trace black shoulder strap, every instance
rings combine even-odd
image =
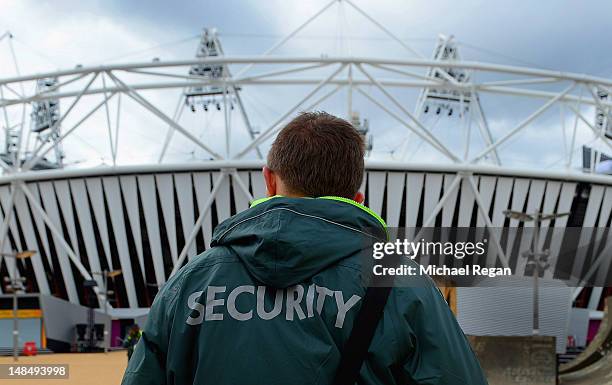
[[[340,364],[333,383],[335,385],[351,385],[355,384],[361,367],[366,357],[368,349],[371,343],[378,323],[382,316],[384,309],[392,287],[375,287],[371,286],[367,288],[362,305],[355,319],[352,331],[343,349]]]

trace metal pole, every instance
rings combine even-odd
[[[533,280],[533,335],[539,335],[539,284],[540,262],[539,241],[540,213],[536,213],[534,216],[535,227],[534,231],[534,237],[532,247],[532,254],[534,259]]]
[[[18,328],[18,300],[16,288],[17,280],[17,264],[18,260],[15,256],[15,259],[13,269],[13,279],[11,282],[13,293],[13,359],[15,362],[18,361],[18,337],[19,333]]]
[[[104,274],[104,306],[105,322],[108,318],[108,270],[105,269],[103,272]],[[105,354],[108,353],[110,342],[108,339],[108,330],[105,326],[104,331],[104,350]],[[109,326],[113,324],[111,322]]]

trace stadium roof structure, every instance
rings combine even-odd
[[[19,274],[28,276],[34,291],[53,294],[77,303],[86,301],[82,281],[102,279],[91,272],[120,268],[124,273],[113,282],[117,307],[147,307],[160,286],[188,260],[208,247],[213,226],[231,215],[247,208],[249,200],[266,193],[258,173],[264,163],[262,154],[284,124],[299,111],[318,109],[333,99],[356,125],[363,123],[354,112],[376,111],[397,128],[399,145],[388,157],[376,158],[377,132],[364,124],[363,135],[374,138],[374,153],[367,159],[364,186],[368,204],[393,226],[422,227],[437,225],[448,226],[519,227],[518,221],[504,219],[503,210],[521,210],[557,213],[572,211],[571,217],[543,223],[543,227],[609,227],[612,201],[612,177],[576,169],[577,153],[585,143],[604,152],[612,152],[609,127],[612,79],[551,70],[463,60],[453,36],[440,36],[432,57],[426,58],[349,0],[333,0],[261,56],[225,56],[217,32],[209,28],[203,31],[195,58],[86,66],[43,73],[0,77],[0,117],[6,136],[4,153],[0,157],[0,203],[2,207],[0,250],[37,250],[39,254],[19,267]],[[334,5],[348,7],[373,24],[406,51],[406,58],[274,55],[275,51]],[[511,161],[513,141],[523,133],[535,130],[532,153],[560,143],[558,168],[550,169],[540,160],[521,168]],[[249,89],[279,89],[277,100],[287,108],[259,129],[242,99]],[[105,164],[92,167],[69,164],[66,140],[89,133],[106,152]],[[143,149],[129,132],[161,124],[150,161],[134,161],[121,155]],[[490,262],[525,271],[524,262],[511,256],[515,248],[494,236]],[[216,113],[215,128],[202,137],[201,120],[185,119],[185,110],[198,115]],[[587,254],[576,256],[576,277],[590,262],[608,264],[610,260]],[[558,131],[548,140],[542,140],[539,118]],[[168,156],[172,146],[194,156],[191,160]],[[548,248],[559,250],[562,240],[542,237]],[[12,274],[11,259],[2,260],[2,274]],[[602,291],[593,290],[590,302],[596,309]],[[445,134],[434,130],[441,119],[446,119]],[[178,95],[175,107],[168,106],[168,95]],[[500,117],[493,128],[489,107]],[[530,243],[528,237],[520,238],[522,250]],[[412,152],[418,152],[420,161],[408,160]],[[555,278],[554,266],[546,274]],[[592,161],[592,172],[597,168],[598,160]],[[10,33],[0,38],[10,40]]]

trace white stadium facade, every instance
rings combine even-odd
[[[541,229],[572,227],[601,228],[600,251],[574,256],[572,276],[600,273],[600,286],[588,287],[582,282],[556,287],[560,272],[555,259],[563,240],[543,236],[543,244],[551,253],[551,266],[545,271],[541,305],[542,333],[558,336],[558,352],[564,351],[570,316],[576,307],[584,310],[592,320],[601,316],[612,252],[607,240],[612,208],[612,176],[605,173],[612,147],[612,79],[550,70],[462,60],[453,37],[440,37],[432,58],[425,58],[351,2],[344,0],[343,5],[362,15],[405,50],[407,58],[274,56],[274,51],[339,1],[332,1],[262,56],[225,56],[215,30],[204,30],[195,59],[88,66],[31,75],[0,76],[0,119],[7,140],[0,161],[0,220],[1,278],[15,281],[24,276],[24,291],[62,299],[74,304],[89,306],[94,291],[94,306],[118,317],[135,317],[148,309],[161,285],[189,260],[207,249],[215,225],[248,207],[251,200],[266,195],[261,172],[266,148],[283,125],[299,111],[318,109],[327,101],[341,96],[346,118],[352,119],[371,145],[363,187],[367,204],[393,227],[526,227],[533,225],[505,217],[504,210],[570,215],[541,221]],[[508,325],[511,306],[531,308],[531,292],[503,288],[505,306],[495,308],[500,300],[474,288],[479,300],[466,287],[458,293],[459,321],[471,333],[531,333],[531,314]],[[560,168],[509,165],[504,158],[514,137],[536,129],[538,118],[557,115],[558,138],[562,138]],[[393,156],[376,158],[377,137],[356,112],[359,103],[386,116],[409,139],[421,147],[419,160]],[[123,132],[133,129],[118,123],[138,105],[132,124],[143,116],[166,129],[158,139],[161,150],[152,162],[121,164],[119,152],[147,144],[121,143]],[[262,129],[254,128],[240,94],[257,87],[305,90],[289,107]],[[64,161],[64,141],[85,129],[93,118],[110,153],[108,164],[92,167],[72,166]],[[495,238],[487,262],[492,266],[507,266],[526,278],[526,261],[517,254],[529,247],[530,239],[522,237],[518,246]],[[210,107],[219,117],[213,137],[201,137],[182,112],[204,114]],[[488,124],[487,99],[503,104],[516,99],[521,111],[507,107],[507,125],[494,131]],[[168,161],[167,150],[174,140],[194,148],[201,156],[199,160]],[[181,96],[174,111],[156,106],[154,93],[173,92]],[[452,119],[458,136],[446,136],[432,126],[440,119]],[[36,251],[29,259],[13,258],[14,254],[28,250]],[[488,305],[495,320],[477,318]],[[550,145],[542,140],[531,151]],[[417,96],[408,103],[402,92]],[[93,279],[98,286],[91,288],[83,284]],[[106,278],[104,272],[119,271],[118,275]],[[122,110],[122,103],[131,103],[133,109]],[[368,110],[358,107],[363,117]]]

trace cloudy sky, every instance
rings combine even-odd
[[[9,30],[14,36],[12,41],[22,74],[73,67],[124,62],[149,62],[155,57],[164,60],[193,58],[201,27],[217,27],[227,55],[259,55],[324,6],[328,1],[259,0],[191,1],[87,1],[0,0],[0,35]],[[464,59],[583,73],[612,78],[612,56],[610,48],[612,1],[519,0],[511,2],[475,0],[466,1],[354,0],[357,5],[416,50],[429,58],[439,34],[453,34],[459,42]],[[347,5],[341,3],[334,6],[274,54],[295,56],[348,55],[393,58],[414,57]],[[155,158],[167,127],[134,106],[126,106],[122,113],[122,141],[127,142],[118,158],[128,163],[148,162]],[[533,154],[540,141],[560,143],[558,109],[534,123],[537,129],[517,137],[505,149],[509,164],[530,166],[536,162],[553,168],[562,152],[557,148]],[[65,143],[68,160],[90,165],[109,162],[109,144],[101,144],[107,128],[102,112],[89,126],[80,128],[75,137]],[[243,90],[244,99],[255,126],[265,128],[308,88],[279,91],[263,88]],[[396,146],[406,140],[406,132],[395,122],[357,99],[355,103],[362,116],[369,117],[374,137],[374,158],[387,159]],[[538,107],[542,100],[526,106],[522,101],[483,100],[494,135],[498,136]],[[215,143],[222,115],[185,114],[183,123],[205,140]],[[168,157],[173,160],[205,157],[179,138],[172,142]],[[0,42],[0,78],[15,75],[8,39]],[[148,96],[171,116],[179,92],[167,91]],[[456,121],[438,132],[440,136],[459,137]],[[235,116],[236,151],[246,141]],[[337,100],[320,107],[341,113],[345,102]],[[578,132],[578,140],[588,143],[591,138],[586,130]],[[407,150],[413,153],[417,150],[419,142],[410,138]],[[414,100],[398,94],[410,110],[414,109]],[[129,145],[142,139],[139,149]],[[19,113],[13,110],[12,119],[18,119]],[[112,106],[109,115],[116,116]]]

